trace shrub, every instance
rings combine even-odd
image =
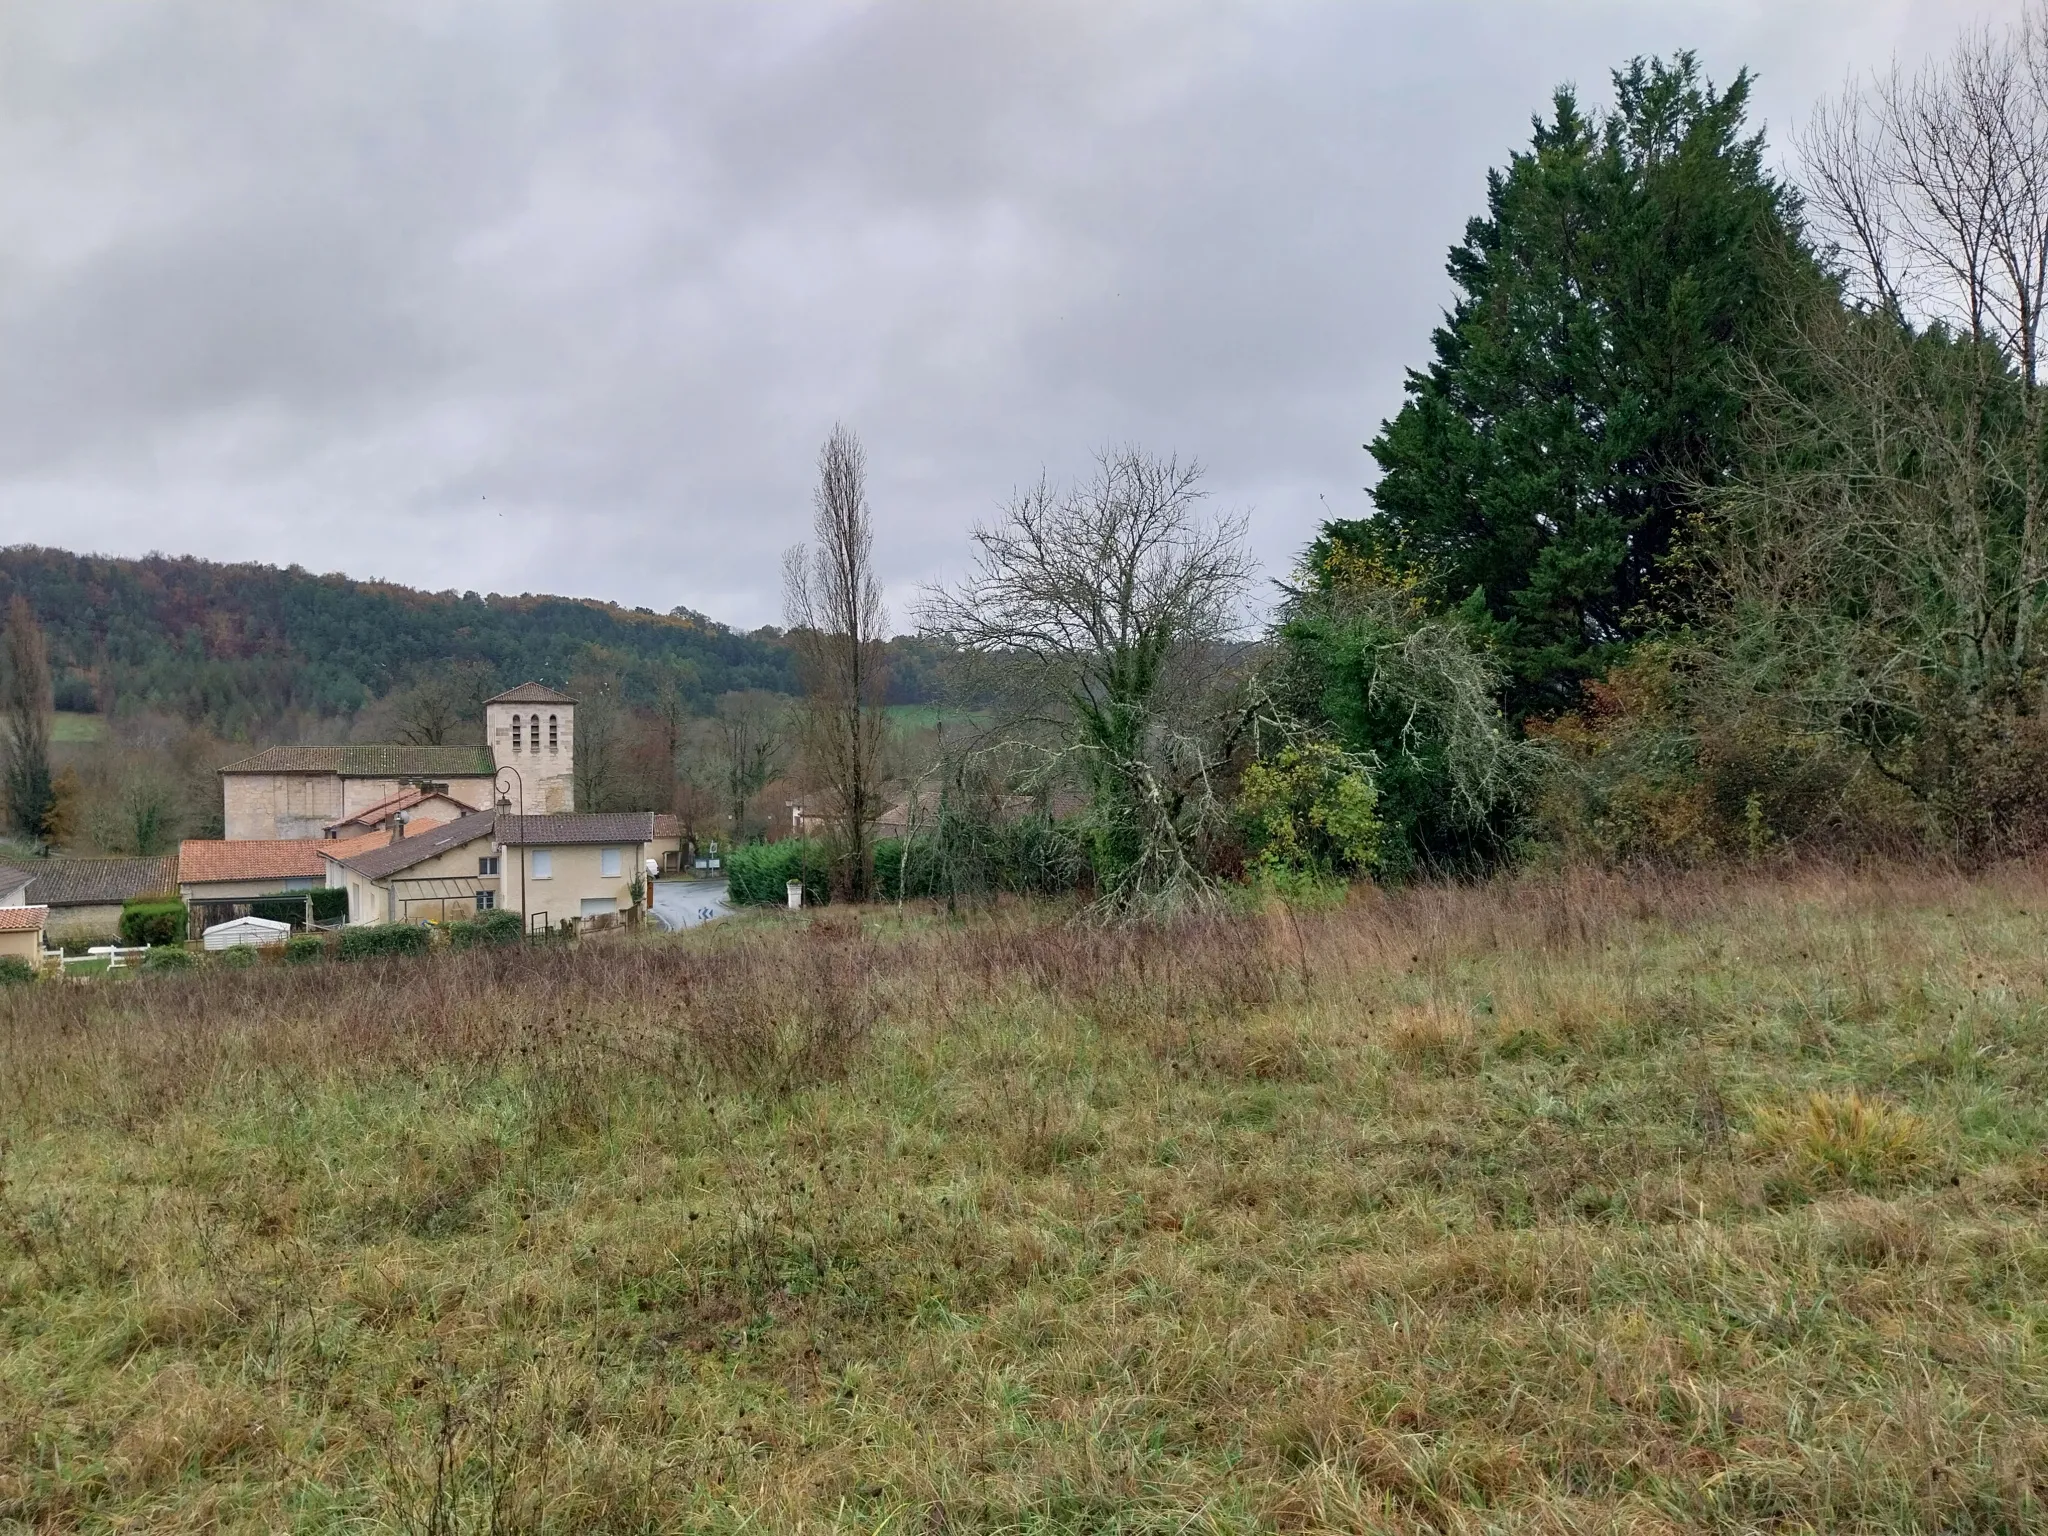
[[[301,934],[288,939],[283,948],[283,958],[291,963],[308,963],[321,959],[327,951],[326,941],[313,935]]]
[[[829,898],[830,860],[822,842],[806,839],[789,839],[781,842],[732,848],[725,858],[729,898],[736,905],[785,905],[788,882],[802,880],[806,904],[821,904]]]
[[[1013,894],[1055,895],[1072,891],[1090,882],[1092,872],[1081,828],[1073,823],[1036,818],[999,822],[963,815],[942,815],[934,828],[907,839],[884,839],[876,846],[877,890],[887,900],[951,897],[1000,891]]]
[[[462,921],[449,924],[445,931],[453,949],[500,946],[519,942],[523,935],[523,921],[519,914],[508,911],[495,910],[482,914],[473,921]]]
[[[256,945],[237,945],[220,952],[218,959],[219,964],[229,968],[244,969],[255,966],[259,958]]]
[[[18,956],[0,956],[0,986],[7,986],[34,981],[37,977],[37,968],[29,961]]]
[[[349,928],[342,931],[337,950],[340,959],[349,960],[393,956],[412,956],[426,953],[431,943],[431,932],[425,927],[401,923],[393,923]]]
[[[181,947],[165,945],[152,948],[150,953],[143,959],[141,969],[151,972],[168,972],[189,970],[195,967],[197,962],[193,954]]]
[[[180,900],[151,900],[128,903],[119,920],[119,936],[124,943],[154,947],[183,944],[187,936],[188,911]]]

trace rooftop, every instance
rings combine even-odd
[[[207,883],[275,878],[320,877],[323,873],[322,852],[333,845],[324,839],[187,840],[179,844],[178,874],[181,884]]]
[[[52,859],[30,871],[28,895],[32,901],[54,907],[108,905],[120,904],[142,895],[175,890],[178,868],[172,855],[163,857]],[[0,872],[0,888],[10,883]]]
[[[348,844],[324,843],[329,857],[338,857],[344,868],[373,880],[381,879],[469,843],[493,837],[498,814],[493,810],[475,811],[447,822],[417,826],[408,836],[394,842],[380,834],[371,834],[382,841],[351,855],[338,855],[333,851]],[[368,839],[351,840],[360,844]]]
[[[488,704],[573,704],[577,702],[574,698],[535,682],[526,682],[485,701]]]
[[[44,906],[0,907],[0,932],[39,931],[45,926],[48,908]]]
[[[398,812],[412,807],[430,799],[441,799],[458,805],[462,804],[451,796],[438,791],[429,791],[415,785],[405,788],[381,801],[353,814],[343,816],[324,824],[331,836],[333,829],[353,824],[378,826]]]
[[[224,774],[263,773],[297,773],[332,774],[347,777],[439,779],[492,776],[496,768],[487,748],[472,746],[333,745],[275,746],[248,758],[228,764],[219,771]]]
[[[498,818],[498,841],[508,846],[531,846],[642,843],[654,841],[655,812],[575,813],[521,816],[506,814]]]

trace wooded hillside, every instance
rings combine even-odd
[[[561,685],[580,672],[620,676],[629,695],[674,685],[697,712],[708,712],[718,695],[748,688],[786,694],[795,686],[789,654],[776,631],[742,633],[682,608],[666,614],[559,596],[434,592],[254,564],[225,565],[188,557],[107,558],[32,546],[0,549],[0,606],[20,591],[45,628],[59,709],[119,713],[147,710],[173,714],[229,737],[260,735],[269,723],[294,715],[341,716],[449,661],[480,663],[504,686],[529,678]],[[907,651],[892,668],[898,702],[920,702],[929,692],[929,668]]]

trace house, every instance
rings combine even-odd
[[[0,905],[0,957],[23,959],[32,966],[40,966],[48,908],[38,905]]]
[[[445,820],[494,806],[503,791],[516,813],[574,812],[574,697],[528,682],[484,702],[486,746],[333,745],[273,747],[220,769],[226,840],[280,841],[348,834],[366,817],[388,817],[411,806],[391,804],[417,792],[416,807],[439,797],[430,819]]]
[[[33,871],[0,864],[0,907],[15,907],[27,905],[26,890],[36,877]]]
[[[554,925],[566,917],[587,918],[617,914],[631,907],[631,887],[655,838],[652,812],[529,815],[480,812],[417,831],[411,836],[329,862],[332,882],[347,885],[350,924],[396,921],[448,921],[497,908],[525,913],[529,929]]]
[[[32,869],[24,900],[48,907],[47,934],[51,943],[82,940],[111,942],[117,932],[121,912],[126,902],[149,895],[173,893],[177,888],[176,859],[165,857],[53,859],[42,862]]]
[[[387,831],[394,820],[402,819],[408,825],[449,821],[482,807],[469,804],[440,789],[422,786],[409,787],[377,804],[326,824],[322,835],[333,840],[353,839],[369,833]]]
[[[623,912],[631,907],[630,883],[644,876],[644,863],[654,838],[654,812],[626,812],[514,816],[501,816],[497,837],[507,860],[505,901],[525,913],[529,929],[569,917],[590,918]]]
[[[444,922],[474,915],[497,906],[496,811],[475,811],[448,822],[427,824],[398,839],[383,838],[366,846],[329,845],[324,852],[328,885],[345,887],[349,893],[348,922],[353,925],[398,921]]]
[[[192,912],[192,930],[201,931],[212,924],[248,914],[248,903],[254,899],[308,892],[324,884],[322,849],[333,845],[320,838],[225,841],[191,839],[181,843],[178,858],[178,890]]]

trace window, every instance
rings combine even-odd
[[[483,877],[497,876],[500,872],[499,856],[495,855],[478,857],[478,876]]]
[[[522,749],[522,718],[515,714],[512,718],[511,725],[511,749],[514,754],[520,753]]]
[[[558,721],[556,715],[549,715],[548,720],[548,749],[551,754],[558,752]]]
[[[614,848],[604,848],[600,854],[600,873],[603,878],[618,878],[621,873],[621,850]]]
[[[532,750],[536,755],[540,750],[540,718],[537,713],[529,716],[529,736]]]
[[[531,853],[531,868],[533,879],[547,879],[552,877],[551,850],[539,849]]]
[[[489,891],[478,891],[475,896],[475,908],[479,913],[494,910],[496,906],[496,893]]]

